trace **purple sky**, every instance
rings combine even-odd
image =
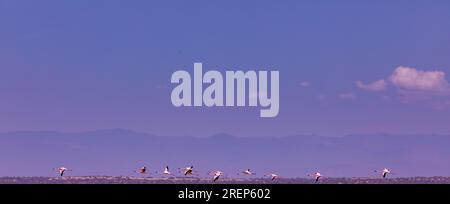
[[[224,132],[240,136],[281,136],[299,134],[337,135],[352,133],[450,133],[450,90],[448,82],[450,71],[450,2],[446,0],[422,1],[300,1],[228,1],[224,2],[196,1],[115,1],[0,0],[0,132],[23,130],[50,130],[70,132],[115,128],[122,128],[162,135],[181,135],[204,136]],[[175,70],[184,69],[192,73],[194,62],[203,62],[203,70],[280,70],[280,112],[276,118],[259,118],[259,108],[215,108],[173,107],[170,100],[171,89],[170,76]]]

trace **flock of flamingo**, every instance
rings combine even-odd
[[[219,170],[213,170],[208,173],[208,175],[212,176],[212,181],[215,182],[221,177],[223,177],[224,174],[225,173]],[[178,169],[183,176],[194,175],[194,168],[193,166],[190,166]],[[388,174],[392,174],[392,173],[389,169],[385,168],[380,171],[379,170],[375,170],[375,172],[380,173],[382,178],[387,178]],[[138,173],[142,175],[148,174],[150,173],[146,166],[141,167],[133,172]],[[308,174],[308,176],[314,178],[314,179],[317,183],[323,176],[320,172],[316,172],[314,173]],[[72,170],[65,167],[61,167],[59,168],[55,168],[58,172],[61,177],[63,177],[66,171],[70,171]],[[249,169],[247,169],[237,174],[240,175],[248,176],[257,175]],[[274,173],[268,173],[270,174],[265,174],[264,177],[268,177],[269,179],[273,181],[279,178],[279,175],[278,175]],[[169,176],[173,175],[172,174],[167,165],[162,172],[162,175]],[[154,173],[158,174],[158,172]]]

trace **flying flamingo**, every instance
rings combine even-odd
[[[166,166],[163,172],[164,175],[171,175],[171,171],[170,173],[169,168],[170,167]]]
[[[189,167],[182,168],[181,170],[183,170],[183,173],[186,177],[188,174],[192,174],[193,173],[193,169],[194,167],[193,166],[189,166]]]
[[[66,171],[72,171],[70,170],[65,167],[61,167],[59,168],[55,169],[57,168],[54,169],[58,171],[60,176],[62,177]]]
[[[221,171],[215,170],[217,171],[213,171],[209,173],[213,175],[213,182],[216,182],[224,173]]]
[[[318,182],[321,177],[322,177],[321,173],[317,172],[315,173],[307,175],[313,177],[314,177],[316,182]]]
[[[279,175],[272,173],[268,174],[266,176],[271,178],[272,182],[273,181],[278,178],[279,178]]]
[[[389,169],[385,168],[383,170],[379,171],[374,171],[376,172],[380,172],[383,178],[386,178],[388,174],[392,174],[392,173]]]
[[[147,173],[147,169],[146,166],[144,166],[142,167],[137,170],[135,170],[136,173],[145,174]]]
[[[255,175],[255,173],[254,173],[249,169],[246,170],[242,172],[240,172],[244,175],[250,175],[248,176],[252,175]]]

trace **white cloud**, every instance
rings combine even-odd
[[[360,89],[368,91],[382,91],[386,90],[389,84],[399,89],[399,93],[403,95],[415,95],[434,94],[445,95],[450,93],[450,85],[446,78],[445,72],[441,71],[428,71],[420,70],[413,68],[402,66],[398,66],[394,71],[387,79],[382,79],[366,84],[361,81],[356,81],[356,86]]]
[[[389,81],[395,86],[401,89],[401,91],[412,92],[420,92],[427,93],[444,94],[449,93],[450,87],[448,82],[445,77],[445,73],[441,71],[426,71],[418,70],[414,68],[400,66],[395,69],[393,74],[389,77]]]
[[[447,81],[445,72],[437,70],[421,70],[414,68],[403,66],[399,66],[390,75],[385,78],[366,84],[361,81],[356,81],[355,85],[358,88],[365,91],[375,91],[380,92],[388,89],[388,87],[395,87],[397,95],[395,96],[384,95],[384,100],[396,99],[403,103],[409,103],[420,104],[430,106],[435,109],[438,110],[450,108],[450,83]],[[353,99],[357,97],[349,93],[344,94],[338,94],[339,98],[344,99]],[[387,95],[392,92],[386,92]]]
[[[381,91],[386,90],[387,86],[387,84],[385,80],[383,79],[381,79],[368,84],[365,84],[361,81],[356,81],[356,86],[359,88],[363,90],[372,91]]]

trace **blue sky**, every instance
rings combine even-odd
[[[205,136],[223,132],[241,136],[278,136],[304,134],[337,135],[356,133],[450,133],[450,98],[448,92],[448,75],[450,71],[450,2],[446,1],[249,1],[113,1],[0,0],[0,131],[35,130],[52,130],[72,132],[114,128],[122,128],[162,135],[182,135]],[[174,108],[169,100],[171,91],[170,76],[175,70],[183,69],[193,72],[193,62],[203,62],[203,70],[280,70],[280,114],[274,118],[259,118],[259,108]],[[371,84],[382,79],[383,83]]]

